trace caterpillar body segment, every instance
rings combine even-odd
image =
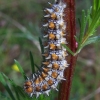
[[[67,44],[66,37],[65,39],[66,33],[66,23],[64,21],[64,10],[66,7],[66,5],[60,0],[55,0],[55,3],[53,4],[49,3],[51,7],[52,8],[47,8],[44,10],[46,14],[45,16],[44,14],[44,18],[47,18],[47,23],[42,26],[47,29],[47,31],[43,38],[46,38],[46,46],[44,43],[44,48],[46,52],[43,54],[41,55],[45,57],[45,61],[43,62],[42,63],[41,68],[38,72],[34,74],[29,78],[25,81],[24,85],[24,89],[26,93],[30,95],[31,98],[34,94],[37,97],[42,94],[46,94],[49,95],[50,90],[53,89],[58,91],[57,87],[58,83],[62,80],[65,80],[63,75],[65,68],[69,65],[66,60],[67,52],[65,48],[60,45],[63,44]]]

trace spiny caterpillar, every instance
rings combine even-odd
[[[49,95],[50,90],[53,89],[57,90],[58,91],[57,87],[58,83],[62,80],[65,80],[63,74],[66,67],[68,67],[68,64],[66,60],[66,56],[68,55],[65,48],[60,45],[63,44],[67,44],[65,36],[66,36],[66,23],[64,21],[64,9],[66,8],[66,4],[65,4],[61,1],[55,0],[55,3],[53,4],[49,3],[51,7],[52,8],[47,8],[44,10],[46,14],[45,16],[44,16],[46,20],[47,18],[47,23],[43,25],[47,31],[45,35],[43,37],[47,39],[46,43],[48,44],[44,45],[45,51],[45,53],[41,55],[43,55],[45,59],[45,62],[42,62],[42,64],[39,71],[31,76],[32,77],[28,78],[24,84],[24,89],[26,93],[30,95],[31,98],[34,95],[36,95],[37,98],[40,94],[45,94]]]

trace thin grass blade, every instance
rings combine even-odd
[[[19,69],[25,80],[27,79],[27,78],[24,71],[21,66],[17,60],[14,60]]]
[[[85,46],[92,43],[99,42],[100,42],[100,36],[94,36],[96,37],[92,37],[88,39],[84,45]]]
[[[40,70],[40,68],[36,63],[35,65],[38,70]]]
[[[74,56],[74,54],[70,49],[69,47],[68,47],[64,44],[61,45],[65,48],[66,48],[67,51]]]
[[[31,65],[32,73],[35,73],[35,69],[33,56],[31,51],[30,50],[30,55]]]
[[[44,49],[41,38],[39,36],[39,43],[41,48],[41,52],[44,53]]]
[[[0,75],[0,81],[4,86],[6,90],[10,96],[10,97],[12,100],[16,100],[13,94],[11,89],[10,89],[3,76],[1,72]]]

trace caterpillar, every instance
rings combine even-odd
[[[55,3],[53,4],[49,3],[49,4],[51,8],[47,8],[43,11],[47,14],[44,15],[45,19],[47,19],[47,23],[43,25],[44,29],[46,29],[46,33],[43,37],[45,40],[46,38],[46,44],[44,45],[45,53],[41,55],[44,56],[45,60],[42,64],[40,68],[42,70],[37,71],[37,73],[34,73],[29,79],[28,77],[24,84],[24,89],[26,93],[30,95],[31,98],[34,95],[36,95],[37,98],[40,94],[45,94],[49,95],[50,90],[53,89],[58,91],[57,86],[60,81],[61,83],[61,80],[65,80],[63,75],[65,68],[69,65],[66,60],[66,56],[68,55],[66,49],[60,44],[67,44],[65,36],[66,36],[66,24],[64,20],[64,9],[66,8],[66,4],[65,4],[60,0],[55,0]]]

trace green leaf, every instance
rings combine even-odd
[[[3,75],[4,74],[0,73],[0,81],[4,86],[6,90],[10,96],[12,100],[16,100],[13,94],[11,89],[10,89],[8,85],[4,79]]]
[[[44,99],[43,93],[42,95],[40,95],[39,99],[42,100]]]
[[[9,78],[3,73],[2,72],[3,77],[9,81],[11,85],[17,86],[14,82],[14,81]]]
[[[41,49],[42,55],[44,52],[44,47],[43,47],[41,38],[39,36],[39,42]]]
[[[33,56],[31,51],[30,50],[30,55],[31,65],[32,73],[35,73],[35,69]]]
[[[35,65],[38,70],[40,70],[40,68],[36,63]]]
[[[99,25],[98,22],[99,24],[100,18],[100,9],[97,11],[96,12],[94,16],[93,15],[92,21],[89,27],[87,32],[89,35],[89,36],[93,35],[94,32]]]
[[[43,46],[41,38],[39,36],[39,42],[41,49],[42,55],[44,52],[44,46]],[[45,59],[45,58],[46,57],[42,56],[44,62]]]
[[[92,37],[88,39],[84,45],[85,46],[92,43],[99,42],[100,42],[100,36],[94,36],[96,37]]]
[[[13,85],[13,88],[15,92],[17,100],[21,100],[19,94],[20,93],[18,89],[18,88]]]
[[[18,87],[20,87],[16,85],[13,80],[9,79],[4,73],[2,73],[3,77],[7,79],[13,88],[15,92],[17,100],[21,100],[19,95],[20,93],[20,91]]]
[[[78,42],[78,49],[80,49],[83,39],[85,34],[86,28],[88,21],[92,21],[90,19],[91,8],[87,11],[87,15],[86,15],[84,10],[82,10],[82,16],[80,24],[82,25],[80,25],[81,27],[80,28],[79,41],[77,41],[78,37],[77,37],[76,41]]]
[[[81,26],[79,38],[79,41],[82,41],[83,36],[85,32],[86,23],[86,19],[85,12],[86,11],[82,10],[82,17]]]
[[[74,36],[76,41],[79,43],[79,38],[76,36]]]
[[[21,66],[17,60],[14,60],[19,69],[25,80],[27,79],[27,78],[24,71]]]
[[[69,49],[71,48],[69,48],[64,44],[60,44],[65,48],[66,48],[67,51],[74,56],[74,53]]]
[[[100,0],[93,0],[93,4],[92,11],[91,15],[94,16],[96,15],[97,10],[99,10],[100,8]]]
[[[90,27],[92,20],[91,16],[89,16],[88,25],[88,27]]]
[[[27,98],[27,96],[24,92],[22,88],[19,86],[17,86],[17,88],[21,96],[21,97],[26,98]]]
[[[81,22],[79,18],[78,19],[79,25],[81,28]]]

